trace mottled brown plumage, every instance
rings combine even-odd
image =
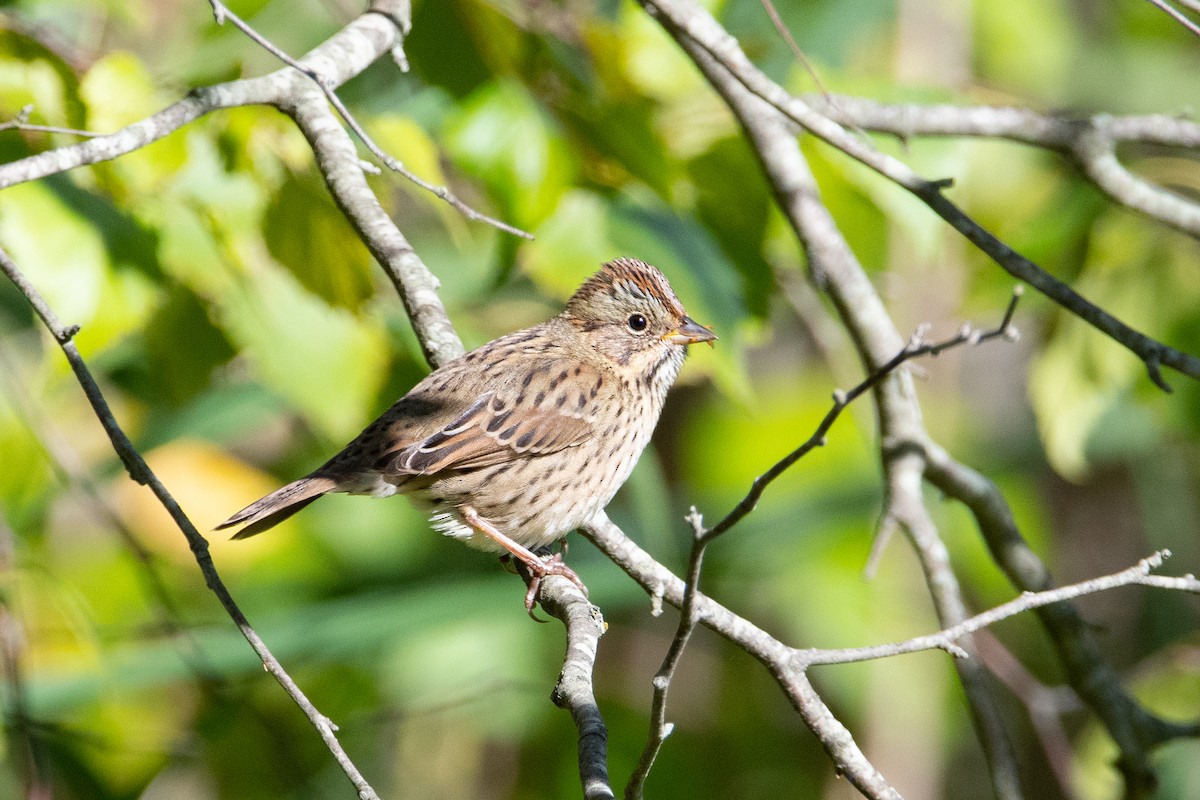
[[[512,543],[534,550],[560,538],[604,508],[629,475],[656,426],[667,393],[683,363],[687,345],[717,338],[688,317],[664,276],[656,268],[631,258],[610,262],[581,286],[561,314],[543,323],[498,338],[432,372],[323,466],[232,515],[217,528],[245,525],[233,538],[252,536],[275,525],[330,491],[383,497],[403,492],[428,509],[434,528],[484,550],[517,552]]]

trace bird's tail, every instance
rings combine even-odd
[[[268,530],[303,509],[324,494],[337,488],[335,482],[330,478],[310,475],[288,484],[251,504],[215,527],[219,530],[239,525],[246,525],[231,538],[243,539]]]

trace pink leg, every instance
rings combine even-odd
[[[523,563],[530,574],[530,581],[525,602],[526,609],[533,617],[533,610],[542,579],[548,575],[555,575],[564,577],[571,581],[587,596],[587,590],[577,574],[565,564],[558,553],[546,558],[542,558],[497,529],[494,525],[482,518],[471,505],[463,505],[459,509],[464,521],[473,529],[494,541]]]

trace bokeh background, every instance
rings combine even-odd
[[[665,565],[683,569],[691,504],[715,520],[736,502],[754,476],[811,433],[837,389],[862,377],[845,337],[805,279],[804,262],[730,116],[656,24],[631,2],[417,1],[406,75],[384,60],[340,92],[377,140],[416,172],[538,237],[527,243],[466,220],[440,201],[390,175],[371,179],[382,202],[443,283],[442,295],[468,347],[554,314],[576,285],[608,257],[633,254],[663,268],[694,317],[715,327],[722,341],[692,354],[652,446],[609,513]],[[322,462],[427,371],[398,299],[328,197],[303,139],[278,112],[249,108],[215,114],[123,159],[0,192],[0,240],[65,321],[83,325],[78,341],[127,431],[200,529]],[[146,491],[125,476],[65,362],[12,285],[0,281],[0,582],[6,662],[21,674],[3,682],[5,730],[0,797],[19,797],[31,763],[57,799],[349,798],[353,792],[308,723],[268,676],[206,588],[182,537]],[[493,559],[435,535],[405,501],[333,497],[247,543],[213,535],[213,558],[251,621],[320,709],[340,725],[343,744],[386,798],[534,798],[578,796],[574,727],[548,700],[563,651],[561,626],[532,624],[521,605],[523,587]],[[1173,395],[1155,390],[1134,357],[1032,293],[1019,307],[1020,341],[956,351],[916,367],[927,426],[948,449],[1001,484],[1027,537],[1064,583],[1116,570],[1169,546],[1172,572],[1199,572],[1200,385],[1172,374]],[[778,9],[828,89],[891,101],[1020,104],[1039,110],[1188,113],[1200,105],[1200,43],[1145,1],[775,0]],[[882,499],[869,405],[840,420],[827,443],[770,488],[758,511],[708,552],[706,591],[796,646],[839,647],[893,641],[937,628],[917,566],[901,540],[889,547],[873,580],[861,576]],[[1200,352],[1200,249],[1195,241],[1111,205],[1057,156],[1011,144],[962,140],[897,142],[877,140],[929,177],[954,176],[954,195],[991,230],[1130,324],[1190,353]],[[151,114],[198,85],[266,72],[277,64],[200,1],[24,0],[0,3],[0,120],[33,103],[32,122],[107,132]],[[658,798],[853,797],[768,676],[745,654],[702,632],[689,649],[670,699],[675,729],[648,784]],[[804,143],[830,207],[904,332],[928,322],[935,336],[999,320],[1013,283],[915,201],[826,146]],[[947,655],[930,653],[814,672],[817,686],[890,780],[910,798],[986,798],[986,771]],[[1042,630],[1029,616],[997,625],[991,662],[1052,718],[1037,729],[1019,696],[999,685],[1031,798],[1061,798],[1069,789],[1091,800],[1120,796],[1110,743],[1090,715],[1074,707]],[[609,621],[596,676],[615,782],[622,784],[644,744],[651,679],[675,627],[673,610],[655,618],[645,593],[574,535],[569,557]],[[1104,650],[1138,698],[1170,719],[1200,716],[1200,656],[1195,599],[1136,588],[1080,601]],[[301,54],[358,12],[352,2],[252,0],[230,6],[287,51]],[[929,496],[971,606],[980,610],[1013,596],[962,509]],[[709,3],[758,64],[795,91],[815,91],[757,0]],[[1138,172],[1194,195],[1200,191],[1198,154],[1140,147],[1121,153]],[[1159,751],[1163,799],[1200,797],[1200,744],[1178,741]],[[75,140],[69,136],[1,131],[4,162]]]

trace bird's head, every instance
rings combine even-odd
[[[636,259],[620,258],[607,263],[575,292],[563,313],[564,318],[583,334],[588,343],[604,356],[648,381],[666,379],[667,386],[674,381],[689,344],[716,341],[717,336],[688,316],[664,275],[657,268]]]

